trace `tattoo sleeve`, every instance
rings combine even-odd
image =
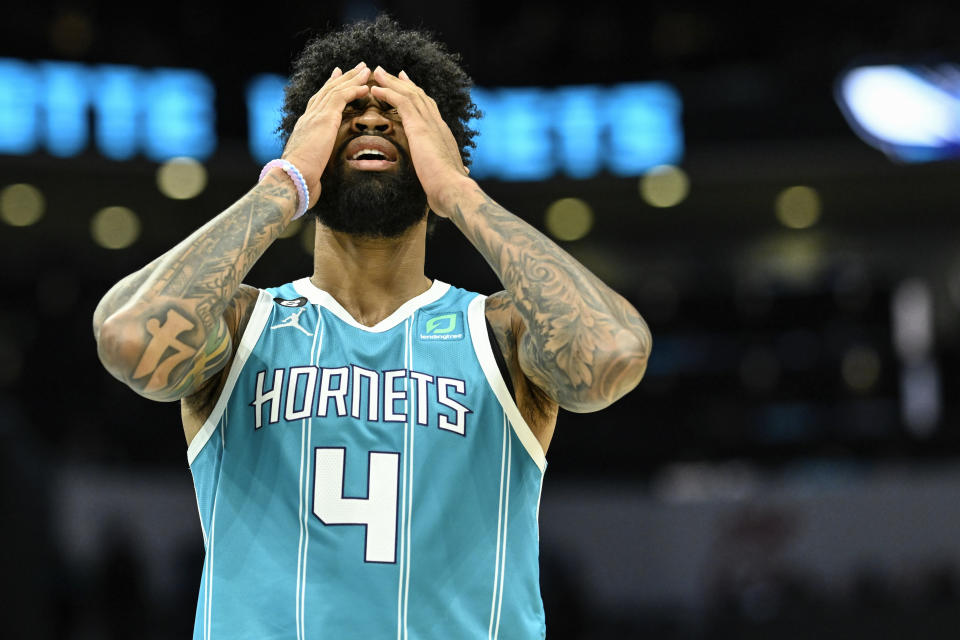
[[[94,316],[94,330],[100,356],[108,370],[140,394],[158,400],[174,400],[193,393],[227,364],[233,353],[233,338],[251,310],[257,291],[241,285],[242,279],[289,222],[296,205],[296,192],[288,179],[270,174],[236,203],[158,259],[116,284],[101,301]]]
[[[496,272],[513,304],[520,323],[514,332],[518,341],[519,362],[526,376],[565,409],[575,411],[592,411],[605,407],[632,389],[643,375],[651,345],[647,324],[630,304],[577,261],[536,229],[506,210],[477,188],[471,193],[465,194],[452,208],[450,217]]]

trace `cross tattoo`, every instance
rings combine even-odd
[[[145,327],[152,337],[133,375],[134,380],[153,373],[144,390],[149,392],[165,388],[171,372],[176,366],[196,353],[196,349],[184,343],[177,338],[183,332],[192,329],[195,325],[175,310],[169,309],[163,324],[156,318],[149,318]],[[161,362],[162,357],[169,347],[176,351]]]

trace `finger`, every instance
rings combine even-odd
[[[401,120],[415,113],[424,118],[434,117],[442,121],[443,119],[435,102],[421,90],[417,91],[408,90],[406,92],[383,86],[374,85],[370,88],[372,95],[379,100],[395,106],[400,116]]]
[[[375,85],[370,88],[372,95],[379,100],[388,102],[396,107],[402,121],[409,121],[414,112],[425,122],[433,122],[433,126],[440,131],[441,136],[451,148],[459,149],[455,139],[434,101],[421,92],[424,99],[411,99],[411,97],[389,88]]]
[[[414,86],[417,86],[409,77],[405,70],[401,70],[397,75],[394,75],[385,70],[382,66],[379,66],[374,69],[374,74],[375,78],[380,79],[381,76],[387,79],[392,79],[396,84],[400,85],[408,83]]]
[[[335,91],[333,95],[336,95],[337,99],[341,100],[344,106],[348,103],[366,96],[370,89],[369,85],[363,84],[356,86],[349,86],[341,88]]]
[[[365,85],[371,70],[362,62],[344,74],[339,67],[336,67],[330,77],[311,97],[308,101],[307,106],[309,107],[314,103],[321,100],[325,96],[335,91],[344,86],[352,86]]]
[[[331,108],[339,117],[347,104],[355,100],[362,99],[369,91],[369,87],[365,84],[360,85],[349,85],[332,89],[322,94],[317,94],[312,98],[305,112],[310,112],[323,113]]]
[[[398,75],[398,78],[404,80],[414,87],[417,93],[421,95],[432,108],[433,111],[439,114],[439,110],[434,99],[421,88],[421,87],[411,80],[405,70],[401,70]]]
[[[412,99],[416,97],[422,102],[426,103],[427,110],[439,113],[434,100],[421,88],[411,81],[405,71],[400,71],[401,77],[394,76],[379,66],[374,71],[374,77],[382,87],[395,91],[400,94],[408,96]],[[390,104],[396,104],[394,101]]]
[[[345,83],[365,81],[369,75],[370,70],[363,61],[350,70],[335,77],[331,77],[326,84],[335,84],[337,85]]]
[[[388,103],[396,107],[402,118],[404,113],[412,109],[417,110],[417,108],[413,103],[411,96],[387,87],[376,85],[370,88],[372,95],[380,101]]]
[[[417,95],[422,99],[428,97],[422,89],[411,81],[391,74],[379,66],[373,72],[373,76],[379,85],[386,88],[391,89],[401,94],[410,96],[412,98]],[[406,72],[401,71],[404,76]]]
[[[309,99],[307,103],[307,108],[309,108],[319,97],[323,89],[329,85],[330,81],[343,75],[343,73],[339,66],[336,66],[331,73],[328,79]]]
[[[386,71],[382,66],[378,66],[373,72],[373,76],[381,86],[392,88],[396,90],[405,89],[409,90],[412,84],[408,81],[406,82]]]
[[[341,71],[339,67],[335,68],[334,72],[321,88],[320,91],[327,87],[338,87],[347,84],[365,83],[371,70],[362,62],[346,72]]]

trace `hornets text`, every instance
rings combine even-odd
[[[466,405],[466,382],[460,379],[433,375],[406,369],[375,371],[351,364],[339,367],[298,366],[258,372],[250,405],[255,412],[255,429],[284,420],[291,421],[315,417],[333,419],[350,417],[375,422],[407,422],[412,412],[418,425],[436,424],[440,429],[465,436],[467,415],[474,412]]]

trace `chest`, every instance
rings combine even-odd
[[[313,417],[334,420],[346,419],[371,423],[410,422],[464,435],[469,417],[484,402],[485,378],[460,310],[437,313],[418,311],[387,331],[372,332],[346,324],[322,308],[310,305],[294,309],[275,309],[253,351],[244,386],[257,428],[280,421],[294,421]]]

